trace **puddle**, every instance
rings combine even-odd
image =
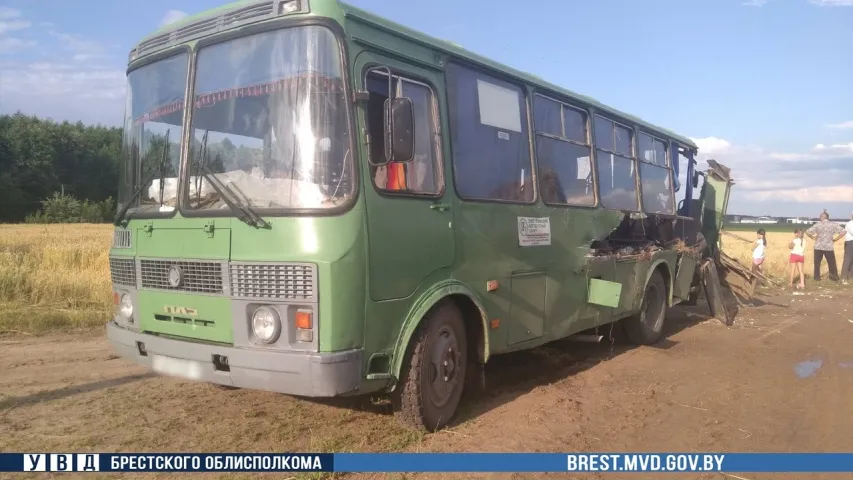
[[[813,376],[818,369],[822,366],[823,362],[822,360],[809,360],[798,363],[794,368],[796,374],[801,378],[805,378]]]

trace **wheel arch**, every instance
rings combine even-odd
[[[413,304],[400,331],[394,349],[391,372],[395,379],[399,379],[401,371],[413,337],[428,312],[441,302],[450,301],[461,311],[466,331],[466,340],[470,357],[472,351],[477,361],[485,364],[490,356],[487,325],[488,321],[486,311],[478,297],[466,286],[458,281],[448,280],[437,284],[422,294],[417,302]]]
[[[655,272],[660,271],[667,289],[666,294],[667,301],[666,299],[667,306],[672,306],[673,302],[674,283],[675,277],[673,270],[674,268],[666,258],[659,258],[654,260],[650,266],[643,286],[643,292],[647,288],[648,284]]]

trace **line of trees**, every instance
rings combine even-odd
[[[0,222],[41,221],[59,222],[68,221],[107,221],[114,212],[114,198],[116,194],[121,150],[122,129],[117,127],[87,126],[81,123],[59,122],[18,113],[11,115],[0,115]]]

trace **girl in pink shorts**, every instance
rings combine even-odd
[[[799,284],[794,287],[802,290],[804,287],[804,261],[805,245],[803,235],[803,231],[799,229],[794,229],[794,238],[789,242],[790,254],[789,260],[790,266],[790,274],[789,285],[794,283],[795,278],[799,275]]]

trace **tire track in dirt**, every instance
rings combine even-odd
[[[0,338],[0,431],[11,432],[0,439],[3,450],[132,451],[492,451],[497,452],[678,451],[853,451],[851,403],[853,396],[853,369],[840,366],[853,360],[849,339],[853,326],[838,312],[853,311],[853,292],[843,292],[829,302],[785,294],[755,302],[763,305],[742,310],[733,329],[706,318],[703,308],[673,310],[668,317],[668,338],[653,347],[629,348],[622,345],[594,345],[559,342],[531,351],[495,357],[487,367],[487,392],[464,401],[453,429],[422,437],[400,429],[385,407],[368,399],[315,402],[262,392],[217,390],[211,386],[146,375],[146,370],[114,356],[102,333],[72,336]],[[481,474],[465,478],[614,478],[601,475]],[[464,477],[463,475],[348,475],[343,478],[411,479]],[[817,358],[824,362],[811,377],[799,378],[794,369],[798,363]],[[831,476],[739,475],[746,479],[827,478]],[[719,479],[724,476],[696,474],[678,478]]]

